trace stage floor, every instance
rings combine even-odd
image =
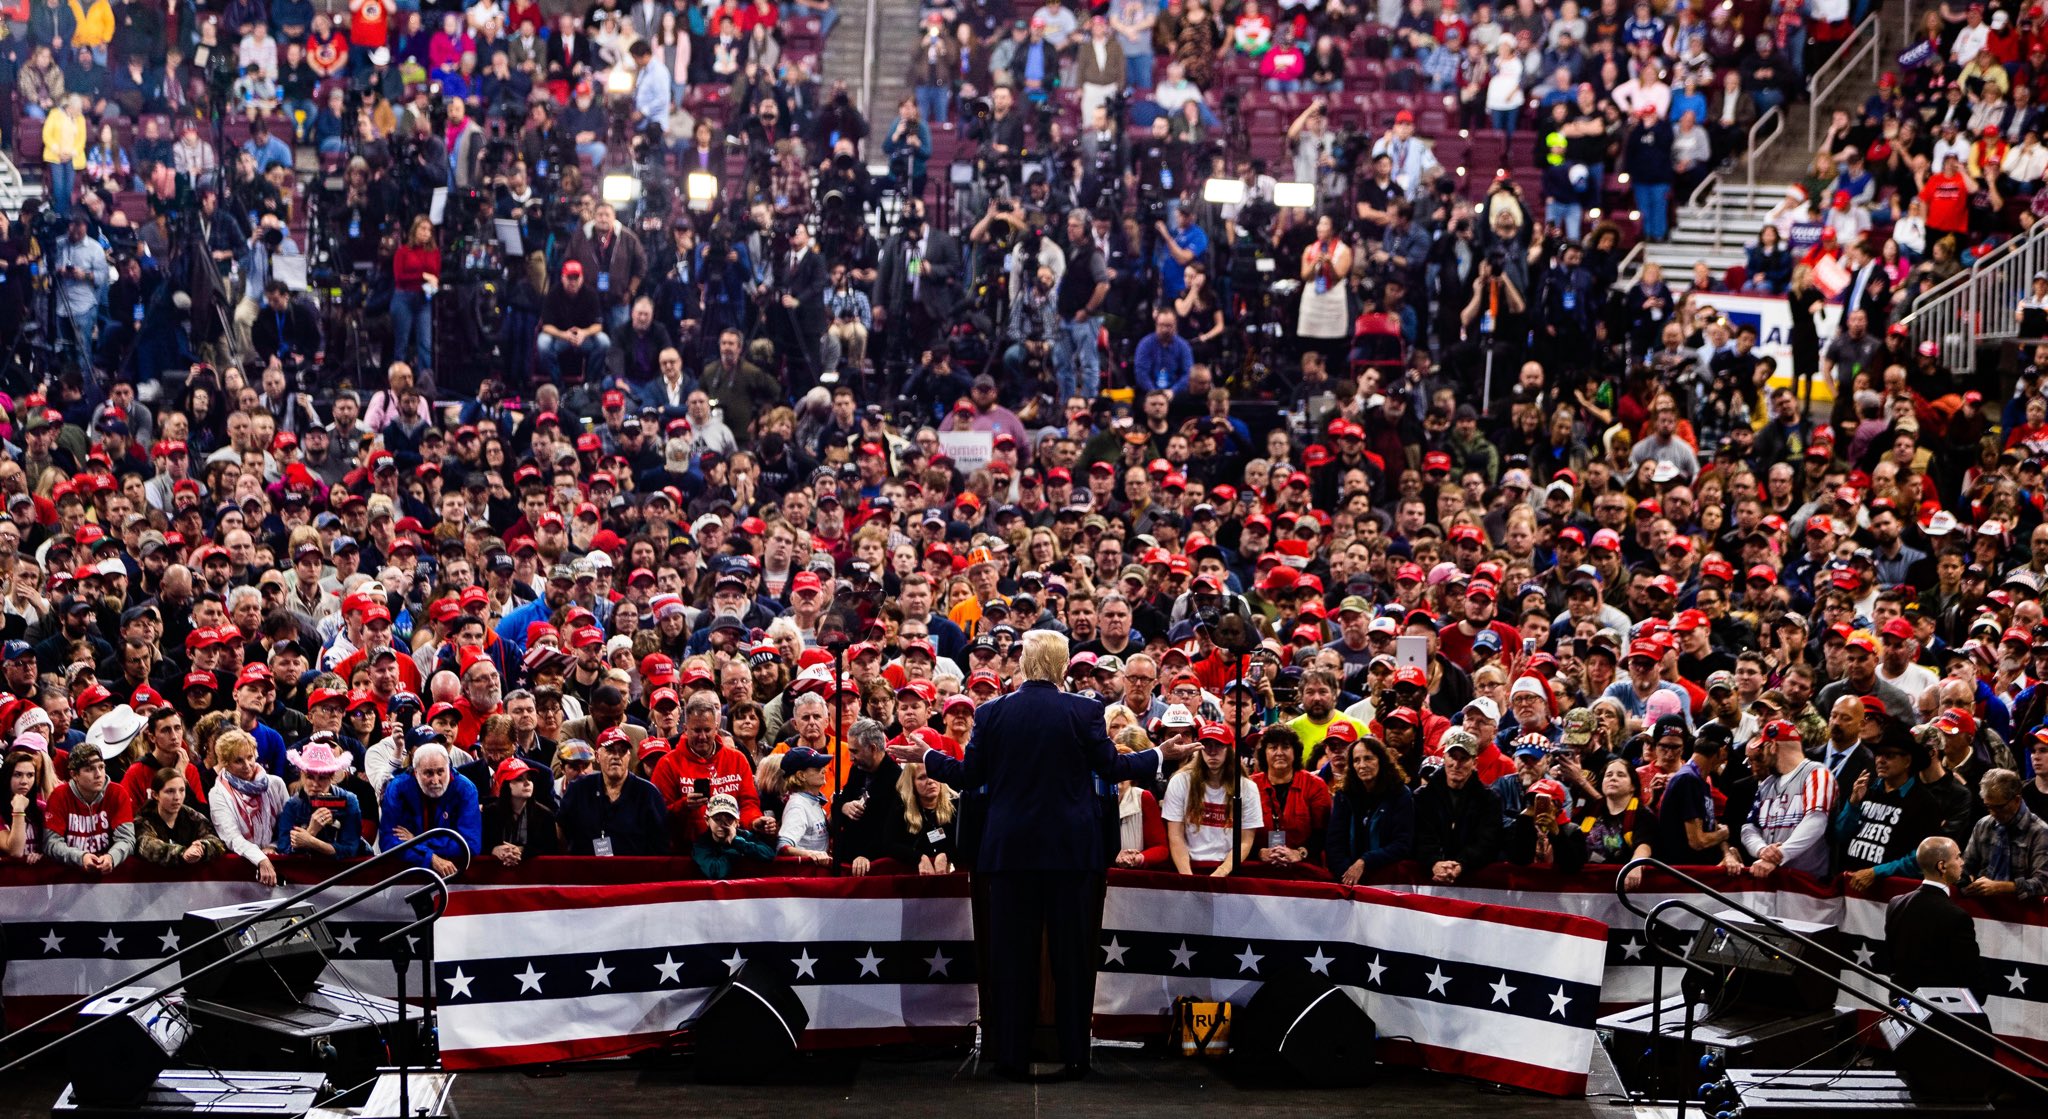
[[[958,1057],[908,1058],[870,1057],[847,1066],[800,1060],[784,1082],[771,1086],[698,1085],[685,1071],[611,1063],[562,1067],[544,1072],[464,1073],[453,1092],[456,1109],[470,1119],[555,1119],[602,1114],[606,1119],[671,1119],[678,1114],[715,1114],[721,1119],[787,1119],[791,1114],[823,1116],[891,1113],[898,1116],[970,1114],[976,1119],[1005,1119],[1043,1115],[1108,1119],[1191,1114],[1220,1104],[1241,1119],[1298,1119],[1317,1114],[1406,1115],[1427,1112],[1437,1119],[1501,1119],[1505,1116],[1537,1116],[1553,1119],[1634,1119],[1634,1109],[1599,1093],[1582,1100],[1559,1100],[1492,1089],[1478,1084],[1404,1069],[1388,1069],[1370,1088],[1322,1090],[1234,1084],[1210,1063],[1127,1050],[1097,1049],[1097,1075],[1084,1082],[1028,1085],[1002,1081],[985,1065],[978,1077],[960,1073]],[[0,1119],[44,1119],[63,1084],[61,1075],[10,1077],[0,1088]]]
[[[1155,1115],[1186,1116],[1220,1104],[1242,1119],[1298,1119],[1313,1114],[1410,1115],[1425,1111],[1440,1119],[1499,1119],[1506,1115],[1582,1119],[1623,1119],[1635,1111],[1601,1097],[1566,1101],[1502,1091],[1472,1083],[1406,1070],[1388,1070],[1374,1085],[1363,1089],[1320,1090],[1235,1084],[1206,1062],[1121,1050],[1097,1049],[1097,1075],[1081,1083],[1017,1084],[998,1079],[985,1065],[978,1077],[961,1072],[956,1058],[913,1060],[866,1059],[850,1071],[820,1068],[815,1076],[796,1070],[788,1083],[767,1087],[699,1085],[680,1072],[603,1068],[538,1077],[519,1073],[466,1074],[458,1081],[454,1101],[465,1116],[487,1115],[494,1119],[557,1119],[564,1100],[579,1100],[588,1114],[602,1107],[609,1119],[665,1119],[703,1107],[727,1119],[784,1119],[792,1113],[822,1115],[891,1112],[899,1115],[972,1114],[977,1119],[1007,1119],[1042,1115],[1119,1119]]]

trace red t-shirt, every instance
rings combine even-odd
[[[351,18],[349,32],[351,45],[368,50],[388,45],[390,9],[386,0],[350,0]]]
[[[1473,642],[1478,634],[1466,635],[1460,623],[1444,626],[1439,636],[1439,651],[1444,658],[1460,668],[1469,671],[1472,667]],[[1520,658],[1522,637],[1518,630],[1497,619],[1486,627],[1493,630],[1501,640],[1500,662],[1505,668]]]
[[[1965,232],[1968,227],[1967,211],[1969,190],[1965,178],[1959,173],[1931,175],[1925,182],[1920,196],[1927,204],[1926,224],[1928,228],[1948,232]]]
[[[45,824],[47,832],[61,837],[72,847],[89,854],[104,854],[110,849],[112,831],[133,822],[133,800],[124,786],[110,782],[96,804],[86,805],[78,797],[69,781],[59,785],[46,802]]]

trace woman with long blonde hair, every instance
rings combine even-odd
[[[903,818],[910,849],[916,853],[918,874],[947,874],[954,869],[952,863],[956,840],[953,823],[957,810],[958,797],[950,788],[931,776],[921,762],[902,765],[896,788],[904,806]]]

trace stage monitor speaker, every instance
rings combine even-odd
[[[239,998],[226,1001],[190,1000],[186,1007],[198,1033],[187,1053],[212,1064],[249,1069],[324,1070],[337,1087],[366,1084],[401,1053],[411,1062],[433,1063],[423,1016],[416,1012],[404,1017],[405,1030],[400,1031],[401,1007],[395,1001],[323,982],[302,999],[265,1001]]]
[[[1917,1004],[1910,1004],[1902,1010],[1915,1021],[1910,1025],[1889,1017],[1879,1023],[1880,1045],[1891,1053],[1893,1068],[1911,1089],[1916,1099],[1980,1100],[1986,1097],[1990,1077],[1983,1063],[1966,1055],[1965,1049],[1988,1055],[1993,1049],[1989,1042],[1973,1036],[1951,1037],[1952,1023],[1935,1017]],[[1982,1029],[1990,1030],[1988,1015],[1967,988],[1923,987],[1915,990],[1916,996]]]
[[[1235,1068],[1249,1075],[1315,1087],[1359,1086],[1369,1083],[1375,1075],[1376,1026],[1370,1017],[1348,994],[1325,979],[1307,976],[1265,981],[1235,1018],[1231,1030],[1231,1060]]]
[[[1802,942],[1730,910],[1716,913],[1697,933],[1688,951],[1688,959],[1716,970],[1718,979],[1704,982],[1689,972],[1684,981],[1687,993],[1719,1014],[1739,1009],[1769,1008],[1804,1013],[1831,1009],[1839,989],[1834,981],[1840,968],[1807,948]],[[1832,925],[1781,919],[1778,923],[1811,939],[1821,939],[1835,931]],[[1736,927],[1763,939],[1767,948],[1729,931]],[[1807,960],[1821,967],[1826,975],[1817,974],[1795,964],[1793,960]]]
[[[222,1001],[297,1001],[315,989],[326,966],[326,955],[336,947],[332,934],[324,922],[307,922],[314,910],[310,903],[296,903],[249,925],[238,933],[195,952],[181,963],[187,976],[287,927],[298,926],[296,932],[230,965],[203,976],[185,989],[188,998]],[[189,945],[225,929],[239,926],[274,903],[256,902],[186,912],[181,932]]]
[[[73,1098],[82,1104],[97,1106],[129,1106],[144,1098],[159,1074],[173,1062],[192,1030],[180,1003],[158,996],[154,987],[122,987],[86,1005],[79,1014],[81,1028],[96,1019],[117,1018],[67,1045],[64,1051]]]
[[[699,1079],[716,1083],[768,1082],[787,1076],[790,1062],[808,1025],[808,1012],[792,988],[759,964],[746,964],[710,994],[697,1016],[687,1024]]]

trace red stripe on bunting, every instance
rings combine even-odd
[[[1427,895],[1361,887],[1346,887],[1332,882],[1312,882],[1250,876],[1216,879],[1203,876],[1186,876],[1165,872],[1112,870],[1108,882],[1115,888],[1318,899],[1347,898],[1359,903],[1574,936],[1605,942],[1608,927],[1604,923],[1582,916],[1469,901],[1437,895]]]

